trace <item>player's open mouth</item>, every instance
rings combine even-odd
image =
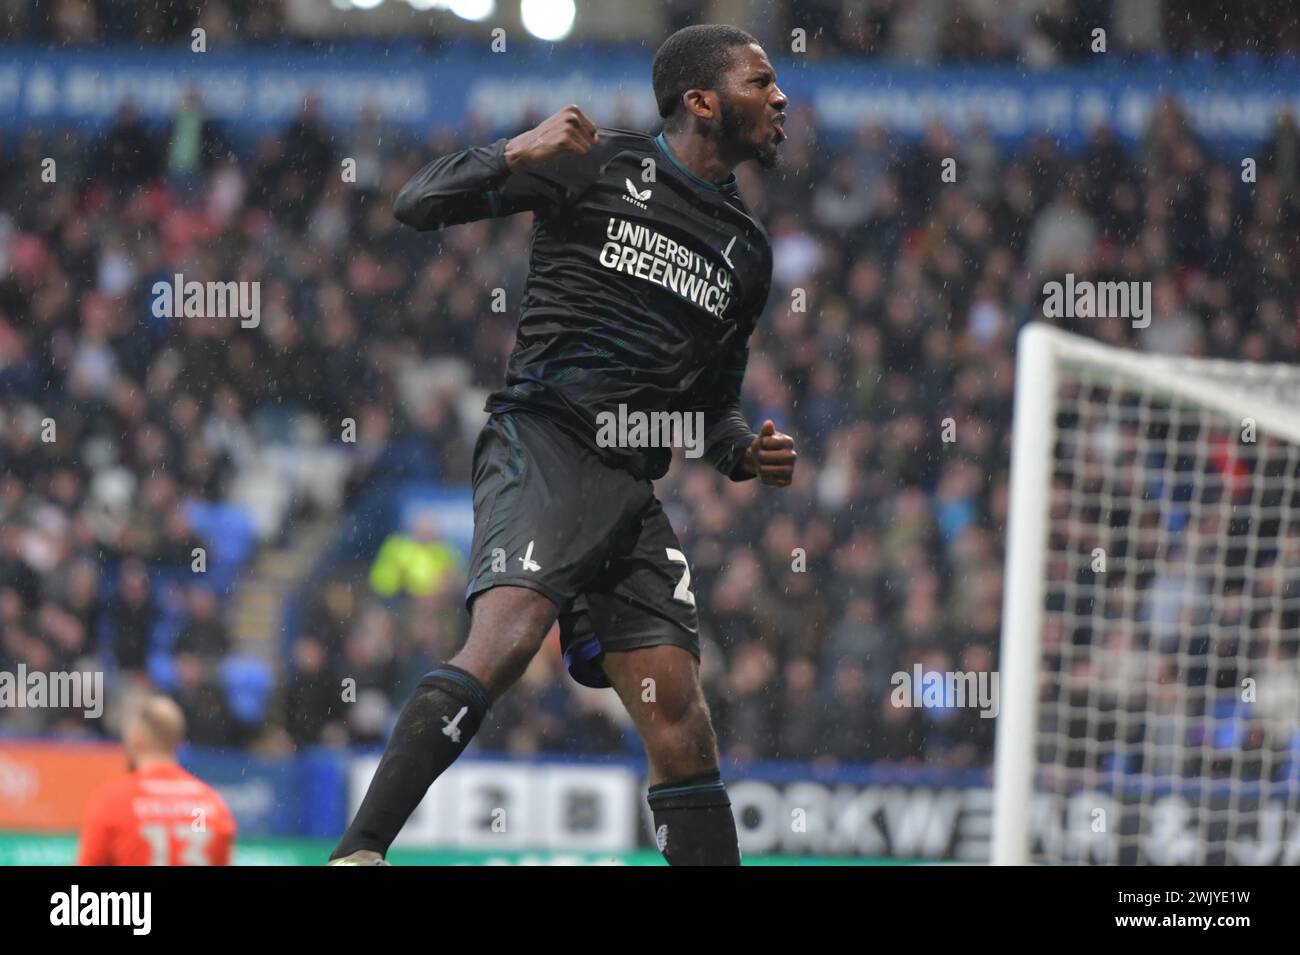
[[[784,122],[784,118],[772,121],[778,143],[786,141],[787,135],[783,129]]]

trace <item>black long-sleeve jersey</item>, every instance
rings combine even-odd
[[[505,387],[489,396],[487,411],[528,410],[547,415],[601,454],[642,477],[659,478],[668,470],[671,451],[664,448],[598,447],[596,439],[600,412],[704,412],[704,458],[737,481],[736,466],[755,436],[741,413],[739,396],[748,356],[747,342],[770,291],[772,259],[769,237],[739,194],[734,175],[719,185],[695,176],[673,155],[663,136],[601,127],[591,151],[512,171],[505,163],[505,138],[438,158],[416,173],[399,192],[393,211],[402,222],[421,231],[529,210],[535,213],[526,289]]]

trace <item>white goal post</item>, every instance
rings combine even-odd
[[[1166,356],[1116,348],[1032,322],[1018,338],[994,780],[993,859],[994,864],[1300,864],[1300,367]]]

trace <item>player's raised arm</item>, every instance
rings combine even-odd
[[[582,173],[569,167],[573,158],[587,155],[597,141],[597,127],[578,107],[571,104],[533,128],[510,139],[503,138],[490,145],[472,147],[435,159],[416,173],[400,190],[394,204],[394,216],[403,224],[425,231],[485,218],[509,215],[522,211],[542,209],[562,202]]]

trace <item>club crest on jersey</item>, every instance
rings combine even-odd
[[[629,195],[621,197],[626,201],[634,205],[643,210],[648,210],[646,203],[650,198],[653,191],[650,188],[639,192],[630,178],[624,178]]]

